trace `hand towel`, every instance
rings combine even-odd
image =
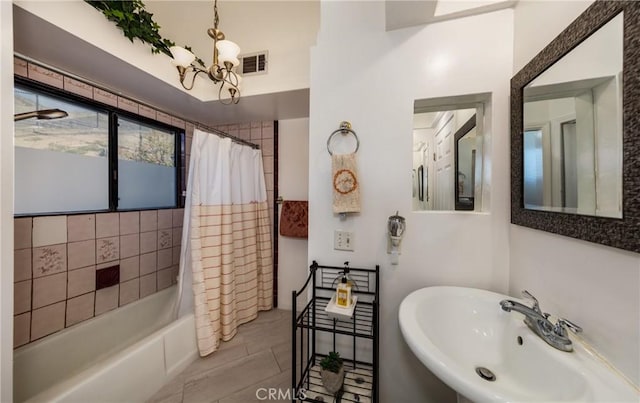
[[[332,155],[332,169],[333,191],[333,213],[349,213],[360,212],[361,207],[359,185],[357,173],[357,165],[355,157],[356,153],[348,154]]]
[[[308,201],[284,201],[282,205],[279,228],[280,235],[289,237],[308,238]]]

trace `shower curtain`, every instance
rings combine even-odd
[[[183,313],[190,311],[192,305],[195,313],[197,342],[201,357],[216,351],[220,340],[228,341],[236,334],[238,325],[256,318],[258,311],[272,309],[272,243],[261,151],[234,143],[228,138],[224,138],[196,129],[193,138],[188,180],[180,264],[179,311]]]

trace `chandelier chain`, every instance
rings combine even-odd
[[[215,0],[214,3],[214,29],[218,30],[219,18],[217,6],[217,0]]]

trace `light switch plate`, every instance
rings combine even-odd
[[[354,251],[354,233],[352,232],[339,230],[334,230],[334,250]]]

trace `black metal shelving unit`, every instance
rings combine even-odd
[[[292,386],[296,394],[292,401],[317,402],[341,402],[378,403],[379,318],[379,265],[372,269],[350,267],[347,261],[343,267],[321,265],[313,260],[308,278],[300,291],[292,291]],[[353,282],[352,295],[358,297],[353,316],[348,319],[336,319],[329,317],[325,309],[335,291],[338,280],[345,271]],[[322,386],[319,362],[331,351],[338,351],[344,360],[346,374],[343,388],[334,395],[330,393]],[[298,299],[303,300],[300,305]]]

